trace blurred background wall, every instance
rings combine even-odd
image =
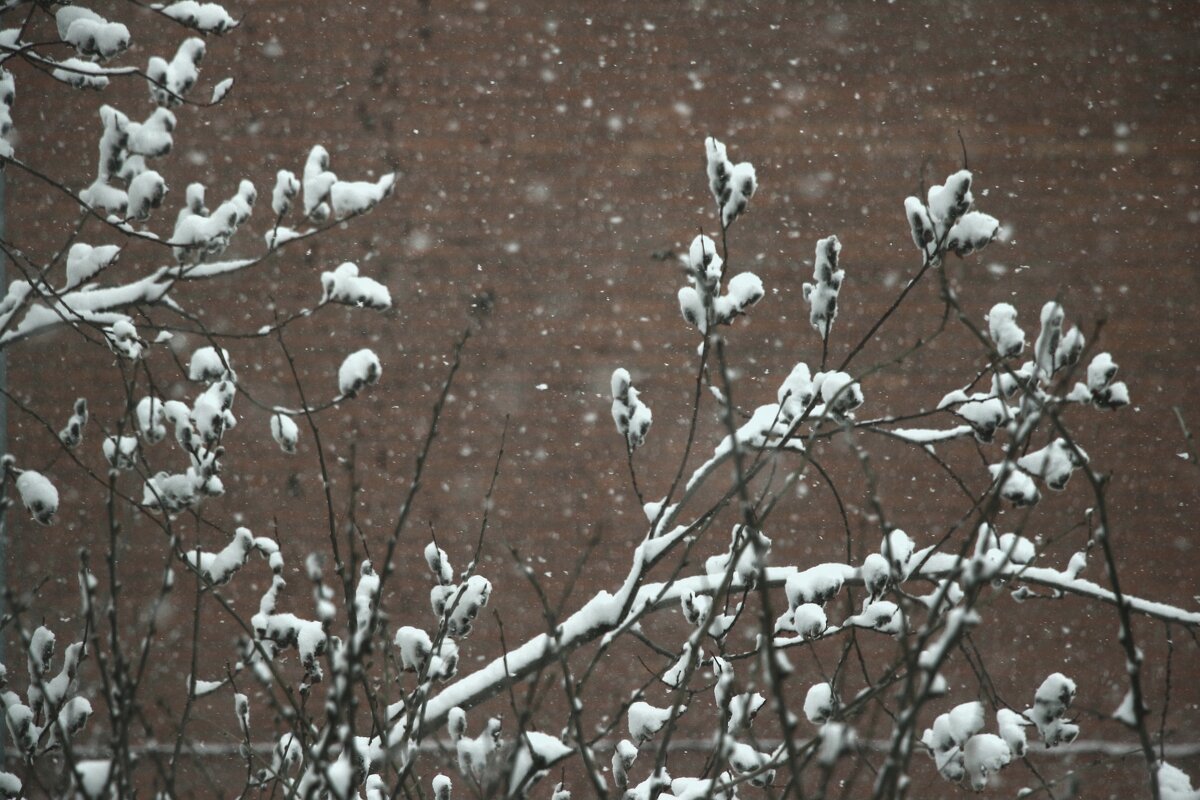
[[[678,256],[698,230],[716,230],[703,168],[703,137],[715,134],[757,168],[760,190],[730,234],[731,265],[761,276],[768,295],[729,335],[737,401],[748,408],[769,400],[795,361],[821,358],[801,295],[818,237],[837,233],[847,277],[830,353],[846,354],[920,266],[902,211],[903,197],[959,168],[966,143],[979,207],[1003,221],[1004,241],[944,269],[977,323],[995,302],[1013,302],[1032,338],[1041,304],[1059,298],[1073,321],[1114,355],[1134,402],[1120,413],[1072,412],[1080,442],[1112,480],[1113,534],[1128,591],[1195,607],[1197,481],[1171,406],[1196,426],[1198,318],[1197,7],[1190,3],[1077,2],[689,3],[433,2],[257,3],[230,6],[242,26],[210,44],[199,93],[228,75],[236,87],[218,110],[179,109],[165,226],[191,180],[207,183],[211,206],[249,177],[266,196],[278,168],[300,169],[312,144],[329,147],[333,171],[350,178],[399,170],[396,195],[371,215],[304,247],[286,249],[246,278],[202,286],[187,297],[209,326],[248,330],[320,299],[319,273],[349,259],[391,288],[395,308],[383,316],[337,308],[289,330],[288,341],[317,396],[332,395],[341,357],[367,344],[384,360],[383,384],[324,419],[321,433],[334,455],[358,465],[358,519],[377,548],[391,527],[455,337],[465,327],[473,297],[488,295],[493,309],[465,356],[385,608],[424,608],[429,587],[420,553],[430,527],[460,569],[469,558],[506,417],[509,431],[482,565],[510,641],[538,633],[544,625],[507,546],[535,562],[552,598],[569,592],[566,609],[619,580],[644,527],[608,410],[612,368],[629,368],[656,418],[638,462],[640,484],[651,498],[665,490],[683,450],[696,340],[677,312]],[[975,636],[1001,697],[1022,708],[1043,676],[1059,670],[1077,679],[1085,739],[1130,743],[1133,735],[1102,719],[1126,692],[1114,613],[1069,599],[1018,606],[999,592]],[[295,570],[325,539],[323,499],[310,435],[293,458],[271,443],[265,417],[240,400],[222,499],[205,504],[206,515],[278,535]],[[982,361],[967,338],[953,331],[899,364],[895,357],[935,329],[943,311],[932,280],[919,288],[860,356],[859,365],[889,364],[865,382],[869,415],[926,409],[973,377]],[[82,188],[94,176],[99,104],[108,101],[136,119],[150,110],[141,83],[117,85],[102,95],[64,93],[39,74],[25,75],[16,107],[22,157]],[[85,479],[69,478],[59,524],[43,531],[10,514],[9,583],[19,593],[51,575],[39,594],[64,642],[72,625],[78,548],[102,553],[108,535]],[[119,388],[96,385],[98,355],[61,331],[9,351],[9,390],[63,420],[75,395],[87,394],[99,416],[120,400]],[[967,509],[953,484],[910,448],[870,438],[889,520],[928,545]],[[777,563],[808,563],[845,555],[840,517],[823,482],[814,476],[769,528]],[[77,214],[63,198],[10,169],[7,190],[9,237],[42,257],[61,245]],[[1140,758],[1086,750],[1064,757],[1034,756],[1049,777],[1076,769],[1086,797],[1118,797],[1143,787]],[[1046,563],[1060,564],[1086,540],[1087,489],[1079,479],[1040,507],[1029,526],[1049,545]],[[186,688],[177,655],[190,644],[190,597],[179,592],[163,621],[157,694],[166,708],[181,706]],[[263,403],[296,403],[278,347],[269,340],[233,350],[244,387]],[[145,611],[132,599],[158,582],[162,535],[129,517],[122,543],[130,621]],[[858,558],[877,547],[877,531],[852,454],[833,441],[826,456],[843,480]],[[1177,652],[1167,729],[1178,743],[1200,743],[1195,663]],[[172,51],[186,33],[120,4],[105,14],[133,14],[134,62]],[[37,422],[9,408],[10,450],[65,477],[73,469],[43,446]],[[1141,623],[1154,725],[1161,711],[1167,653],[1163,626]],[[231,745],[237,728],[224,700],[202,711],[194,739]],[[235,628],[214,612],[205,617],[205,659],[219,672]],[[464,673],[496,653],[496,624],[490,613],[464,648]],[[938,449],[978,489],[987,481],[973,444],[961,441]],[[259,253],[271,212],[263,205],[228,255]],[[648,676],[630,653],[613,654],[611,691]],[[122,258],[124,274],[139,274],[163,261],[160,249],[135,245]],[[252,611],[270,576],[254,563],[238,595]],[[720,432],[710,403],[701,413],[700,459]],[[163,358],[161,378],[182,398],[195,389]],[[1032,780],[1016,766],[1002,775],[999,797]],[[308,614],[308,587],[297,571],[289,603]],[[964,670],[953,701],[975,699],[977,680]],[[577,582],[572,569],[594,536],[600,543]],[[171,343],[184,361],[202,339],[180,335]],[[223,544],[210,530],[184,526],[206,548]],[[350,476],[338,467],[334,492],[344,508]],[[661,617],[665,638],[680,630],[675,612]],[[704,556],[727,546],[720,527]]]

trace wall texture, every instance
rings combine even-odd
[[[981,208],[1003,220],[1008,240],[945,270],[978,322],[995,301],[1014,302],[1031,336],[1043,301],[1059,298],[1077,324],[1113,353],[1135,401],[1119,414],[1073,413],[1081,443],[1112,478],[1113,533],[1127,590],[1190,606],[1196,601],[1196,480],[1171,408],[1178,405],[1196,428],[1198,318],[1197,11],[1190,3],[919,3],[706,3],[402,2],[346,5],[257,2],[240,7],[241,28],[211,44],[199,92],[229,74],[238,82],[220,110],[181,109],[169,180],[177,204],[188,181],[203,180],[215,201],[248,176],[266,193],[278,168],[300,169],[311,144],[326,144],[339,175],[399,170],[397,195],[376,213],[306,247],[287,249],[248,277],[183,294],[208,325],[247,330],[319,299],[319,273],[351,258],[392,289],[395,309],[382,316],[336,309],[289,330],[288,341],[317,396],[331,395],[340,357],[368,342],[385,362],[382,387],[325,418],[321,435],[336,457],[354,461],[363,490],[355,509],[369,546],[379,549],[405,490],[453,339],[465,325],[472,296],[495,297],[489,320],[469,343],[386,607],[424,606],[428,588],[419,552],[431,527],[459,566],[468,560],[506,417],[508,437],[483,561],[509,641],[541,631],[542,622],[507,547],[536,562],[552,597],[570,591],[567,609],[618,580],[644,527],[608,414],[608,375],[627,366],[655,411],[655,427],[638,459],[640,484],[651,497],[666,487],[682,453],[695,340],[676,312],[677,254],[699,229],[714,230],[703,169],[703,136],[716,135],[757,168],[761,189],[730,238],[732,264],[760,274],[768,296],[729,336],[739,405],[765,403],[794,362],[821,357],[801,296],[817,237],[839,234],[847,279],[830,352],[839,357],[862,336],[918,267],[902,211],[903,196],[959,167],[965,140]],[[1131,743],[1131,734],[1101,719],[1125,694],[1115,615],[1070,599],[1019,606],[998,593],[974,642],[999,658],[990,675],[1000,695],[1018,707],[1048,671],[1075,677],[1086,738]],[[226,497],[204,508],[219,524],[277,531],[295,566],[327,536],[312,436],[292,459],[270,444],[265,417],[239,399],[242,424],[231,435]],[[945,334],[915,357],[889,363],[941,320],[935,281],[920,287],[860,356],[859,365],[887,364],[865,384],[871,415],[926,408],[973,377],[981,361],[960,333]],[[134,117],[149,109],[141,85],[117,86],[103,96],[61,93],[37,74],[24,76],[17,108],[20,153],[81,189],[94,173],[97,106],[109,101]],[[50,574],[40,594],[69,634],[77,549],[104,550],[105,520],[72,477],[58,526],[40,530],[10,515],[9,582],[20,593]],[[61,331],[10,351],[9,389],[59,424],[75,395],[88,394],[100,420],[120,394],[93,382],[104,353]],[[890,520],[929,544],[967,508],[953,485],[918,453],[870,438]],[[770,526],[779,564],[835,558],[845,548],[836,506],[816,478]],[[9,171],[9,237],[38,257],[54,251],[76,218],[64,199]],[[1086,797],[1122,796],[1140,786],[1140,759],[1090,753],[1034,761],[1048,776],[1076,769]],[[1078,479],[1029,521],[1059,564],[1085,540],[1086,489]],[[162,621],[160,678],[151,689],[173,708],[183,702],[191,598],[180,592]],[[295,403],[278,347],[267,340],[233,350],[247,391],[262,403]],[[130,518],[120,544],[130,619],[143,612],[133,598],[158,580],[161,535]],[[1177,630],[1173,694],[1166,727],[1180,743],[1200,741],[1193,645]],[[877,525],[864,501],[862,476],[844,445],[831,441],[825,458],[843,479],[858,556],[875,548]],[[11,451],[66,476],[72,467],[43,448],[37,422],[9,409]],[[1156,726],[1168,656],[1162,626],[1140,625]],[[173,47],[183,34],[135,13],[135,62]],[[222,699],[195,724],[195,740],[229,744],[237,728]],[[234,627],[214,612],[207,618],[203,662],[220,671]],[[986,481],[973,447],[963,441],[940,450],[979,489]],[[496,649],[494,618],[466,646],[466,670]],[[270,211],[261,209],[230,255],[257,253]],[[139,245],[122,256],[130,276],[162,262],[160,249]],[[160,380],[184,397],[195,390],[159,355]],[[644,677],[632,651],[613,654],[612,674]],[[704,456],[720,429],[706,406],[697,458]],[[577,581],[571,571],[592,536],[602,543]],[[243,601],[254,604],[267,570],[255,564]],[[1031,779],[1014,767],[1000,784],[1007,796]],[[291,602],[307,613],[308,589],[297,572]],[[189,523],[183,528],[208,548],[220,535]],[[338,507],[348,502],[349,475],[336,468]],[[956,702],[975,697],[976,680],[965,671]],[[201,339],[180,335],[173,342],[183,359]],[[663,617],[663,637],[677,632],[674,614]]]

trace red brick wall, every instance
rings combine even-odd
[[[277,168],[300,169],[311,144],[326,144],[340,176],[399,169],[397,195],[372,215],[307,246],[287,249],[247,277],[200,286],[183,295],[210,325],[252,330],[268,320],[267,300],[284,312],[317,302],[320,271],[352,259],[391,288],[395,309],[384,315],[335,309],[290,330],[288,340],[317,396],[331,395],[340,357],[369,343],[384,361],[383,385],[322,419],[322,436],[333,455],[346,458],[355,431],[363,492],[357,513],[374,553],[381,547],[408,481],[450,347],[474,293],[494,292],[495,311],[468,347],[385,608],[424,607],[428,587],[419,553],[431,524],[459,568],[466,563],[506,414],[512,418],[484,562],[510,642],[542,628],[506,545],[536,560],[552,598],[570,588],[569,608],[620,578],[643,526],[608,415],[608,375],[627,366],[655,412],[655,426],[638,458],[641,484],[651,496],[666,487],[682,449],[694,340],[676,313],[677,268],[652,257],[714,227],[702,165],[702,137],[714,133],[757,168],[761,189],[731,234],[732,263],[762,276],[768,297],[730,336],[740,404],[767,402],[794,361],[820,359],[800,293],[817,237],[838,233],[848,276],[831,348],[839,355],[860,338],[917,266],[900,205],[923,175],[936,180],[960,164],[959,130],[975,170],[978,204],[1011,228],[1011,240],[946,269],[977,321],[994,302],[1013,301],[1032,335],[1041,303],[1057,297],[1086,332],[1105,319],[1101,342],[1121,366],[1135,405],[1117,414],[1072,413],[1082,445],[1113,478],[1114,537],[1127,590],[1193,606],[1197,472],[1175,455],[1184,448],[1170,406],[1195,419],[1197,322],[1196,13],[1188,4],[1063,3],[1040,9],[1004,3],[774,4],[646,3],[609,8],[554,3],[341,5],[260,2],[245,7],[242,27],[211,45],[199,93],[227,74],[238,81],[222,109],[178,111],[177,152],[167,166],[172,216],[188,181],[203,180],[216,201],[249,176],[265,198]],[[1018,706],[1045,673],[1061,670],[1077,678],[1086,738],[1129,739],[1112,724],[1097,721],[1125,692],[1113,613],[1069,600],[1016,607],[999,595],[984,613],[996,622],[976,634],[981,649],[1000,657],[992,672],[1003,697]],[[293,567],[327,535],[312,436],[292,459],[273,449],[263,416],[241,398],[229,448],[225,498],[204,505],[214,519],[268,533],[275,521]],[[25,69],[17,89],[18,154],[82,187],[93,175],[98,104],[110,101],[134,117],[149,109],[140,86],[67,96]],[[11,389],[60,426],[75,395],[88,394],[101,420],[120,396],[96,381],[103,352],[61,332],[9,351]],[[42,588],[46,608],[71,608],[76,549],[103,550],[106,529],[90,500],[67,490],[59,525],[42,531],[12,516],[8,577],[19,592],[47,573],[64,578]],[[902,448],[871,440],[890,518],[927,544],[964,508],[951,483]],[[865,383],[870,414],[928,406],[972,376],[978,361],[964,336],[954,332]],[[818,481],[770,526],[778,564],[837,557],[843,545],[836,509]],[[8,227],[12,239],[39,256],[51,251],[75,218],[67,203],[10,169]],[[936,326],[941,310],[934,282],[919,289],[862,355],[862,365],[886,361]],[[247,390],[264,403],[295,403],[277,347],[267,341],[231,349]],[[1086,535],[1071,529],[1092,501],[1080,480],[1049,500],[1034,528],[1056,542],[1048,563],[1064,561]],[[190,594],[180,591],[164,623],[161,680],[148,690],[181,704]],[[131,520],[120,544],[128,597],[157,580],[161,534]],[[1167,728],[1191,742],[1200,718],[1185,637],[1176,631],[1175,686]],[[1139,786],[1138,759],[1075,760],[1091,798]],[[844,476],[859,556],[876,542],[854,463],[835,442],[826,458]],[[1162,626],[1141,624],[1154,714],[1160,712],[1165,660]],[[22,461],[48,458],[37,425],[10,408],[10,448]],[[233,626],[213,613],[204,653],[219,670]],[[222,699],[193,735],[226,740],[235,723]],[[490,617],[466,646],[465,670],[497,650]],[[970,444],[942,447],[977,488],[985,480]],[[593,533],[606,543],[577,584],[565,586],[571,566]],[[264,203],[230,255],[256,253],[269,215]],[[126,275],[162,262],[159,249],[138,245],[122,257]],[[182,37],[172,31],[139,40],[135,63]],[[253,610],[267,570],[253,564],[242,603]],[[297,613],[309,613],[308,588],[298,573],[288,596]],[[87,487],[60,457],[49,470],[64,485]],[[700,456],[720,431],[706,407]],[[349,479],[335,468],[335,501],[344,509]],[[1030,780],[1015,768],[1004,776],[1006,789]],[[644,674],[624,653],[612,668]],[[159,23],[136,14],[135,37]],[[49,616],[65,642],[72,621]],[[965,674],[957,701],[976,696]],[[202,342],[179,336],[183,356]],[[99,462],[94,429],[86,455]]]

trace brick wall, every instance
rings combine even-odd
[[[506,415],[510,426],[482,570],[493,582],[509,642],[543,626],[507,546],[534,560],[552,598],[571,590],[568,608],[617,581],[643,528],[608,413],[607,379],[615,365],[629,368],[655,411],[655,427],[639,458],[639,481],[651,496],[667,486],[682,451],[695,341],[676,313],[677,268],[657,256],[714,227],[702,167],[702,137],[714,133],[757,168],[761,190],[731,235],[731,261],[762,276],[768,297],[730,336],[740,405],[764,403],[795,361],[820,359],[800,293],[817,237],[838,233],[848,276],[832,347],[840,355],[862,336],[917,267],[900,205],[924,174],[936,180],[960,164],[959,130],[976,173],[978,203],[1009,226],[1011,240],[946,269],[977,321],[994,302],[1013,301],[1030,333],[1042,302],[1061,297],[1071,320],[1090,332],[1098,322],[1136,402],[1120,414],[1076,413],[1080,442],[1113,477],[1113,528],[1127,590],[1190,606],[1195,588],[1196,471],[1175,455],[1184,448],[1170,406],[1194,415],[1197,340],[1196,48],[1197,14],[1186,4],[1071,3],[1036,9],[1008,0],[993,3],[779,4],[642,3],[590,9],[567,3],[333,5],[261,2],[246,6],[240,30],[211,44],[200,93],[226,74],[238,82],[221,110],[179,112],[178,149],[166,174],[177,204],[188,181],[204,180],[214,201],[249,176],[266,193],[278,168],[300,169],[311,144],[326,144],[340,175],[399,169],[397,196],[371,216],[304,247],[288,248],[250,275],[183,294],[211,326],[253,330],[269,319],[266,300],[284,312],[317,302],[320,272],[351,258],[393,290],[394,310],[383,315],[335,309],[288,331],[288,341],[317,396],[330,396],[341,356],[369,343],[385,362],[382,387],[324,417],[320,433],[335,457],[355,459],[363,489],[356,512],[374,554],[381,547],[407,484],[452,341],[465,323],[471,296],[491,291],[495,309],[467,350],[385,608],[424,607],[428,587],[419,553],[430,525],[460,567],[467,561]],[[1017,608],[998,595],[976,640],[984,652],[1009,654],[991,674],[1003,698],[1018,706],[1043,674],[1060,669],[1078,679],[1087,738],[1129,739],[1095,715],[1116,707],[1125,690],[1114,615],[1069,600]],[[293,566],[327,537],[312,435],[291,459],[270,444],[265,417],[241,398],[227,462],[227,496],[204,507],[220,523],[277,531]],[[133,116],[148,109],[141,86],[115,87],[103,96],[58,93],[42,75],[22,74],[18,90],[19,154],[83,187],[93,174],[98,104],[109,101]],[[104,551],[107,527],[91,499],[67,490],[60,524],[44,531],[13,517],[8,572],[16,592],[51,574],[41,593],[63,640],[69,635],[77,548]],[[10,351],[10,390],[60,425],[74,396],[87,393],[102,421],[120,393],[96,382],[104,352],[58,332]],[[870,440],[891,520],[928,544],[965,508],[952,483],[906,449]],[[870,414],[929,405],[974,374],[978,359],[955,331],[866,383]],[[770,525],[779,564],[839,557],[844,544],[837,509],[818,480]],[[68,204],[14,171],[8,172],[9,235],[33,254],[51,253],[75,217]],[[191,597],[179,591],[164,615],[155,693],[175,708],[183,702]],[[942,310],[930,281],[864,351],[862,365],[886,362],[936,328]],[[295,403],[278,348],[268,340],[233,349],[247,391],[262,403]],[[141,611],[133,598],[158,580],[162,534],[130,519],[119,544],[131,617]],[[1088,493],[1078,480],[1034,519],[1060,560],[1080,545]],[[844,483],[859,556],[876,542],[855,462],[835,441],[825,457]],[[1125,792],[1140,780],[1138,759],[1076,759],[1089,798]],[[39,424],[10,408],[10,448],[21,458],[65,477],[72,469],[41,447]],[[1200,723],[1195,682],[1177,679],[1190,655],[1178,655],[1169,727],[1185,742]],[[1160,711],[1166,653],[1161,626],[1141,625],[1155,715]],[[136,14],[137,63],[182,37]],[[234,625],[213,612],[203,648],[210,669],[220,669]],[[195,737],[226,741],[236,727],[223,699],[195,724]],[[466,644],[466,668],[497,651],[494,619]],[[983,479],[972,446],[962,443],[942,449],[978,487]],[[133,246],[121,260],[127,275],[161,262],[157,247]],[[269,211],[262,210],[230,255],[256,253]],[[579,580],[568,585],[572,566],[593,534],[603,542]],[[181,396],[194,393],[161,355],[155,366]],[[308,588],[297,572],[289,599],[298,613],[309,612]],[[252,608],[267,571],[256,563],[241,600]],[[612,672],[643,677],[631,651],[614,654]],[[220,536],[186,523],[184,535],[215,548]],[[335,503],[345,509],[349,477],[335,466]],[[706,410],[700,456],[720,432]],[[202,341],[181,335],[174,340],[183,358]],[[974,681],[962,675],[960,700],[974,697]]]

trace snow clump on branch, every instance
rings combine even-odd
[[[827,338],[831,327],[837,315],[837,304],[838,296],[845,272],[837,267],[841,245],[836,235],[822,239],[817,243],[814,267],[814,283],[803,283],[803,297],[810,306],[810,323],[823,338]]]
[[[641,446],[652,423],[652,413],[649,407],[639,399],[639,392],[632,385],[629,372],[623,368],[618,368],[613,373],[611,381],[612,399],[612,415],[618,431],[626,440],[628,448],[632,451]]]
[[[377,383],[381,376],[382,369],[379,359],[372,350],[365,348],[346,356],[338,371],[338,384],[341,395],[349,397],[355,395],[364,388]]]

